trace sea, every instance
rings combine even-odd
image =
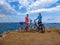
[[[21,27],[20,23],[0,23],[0,34],[4,32],[11,31],[19,30],[20,26]],[[60,28],[60,23],[43,23],[45,27],[46,28],[50,28],[48,27],[55,28]],[[23,28],[25,25],[22,25]]]

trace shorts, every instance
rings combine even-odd
[[[42,22],[40,21],[38,21],[38,25],[41,26],[42,26]]]

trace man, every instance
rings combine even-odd
[[[42,24],[42,17],[40,12],[39,15],[35,20],[39,19],[38,20],[38,26],[41,22]]]
[[[38,20],[38,28],[37,26],[38,29],[38,33],[40,31],[39,27],[43,28],[42,27],[42,17],[40,12],[39,15],[35,20],[39,19]]]

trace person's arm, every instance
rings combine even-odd
[[[34,19],[37,20],[37,19],[38,18]]]
[[[37,17],[35,20],[37,20],[39,18]]]

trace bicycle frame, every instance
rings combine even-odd
[[[39,33],[40,32],[44,33],[45,31],[45,29],[44,24],[40,23],[37,25],[36,23],[37,27]]]

